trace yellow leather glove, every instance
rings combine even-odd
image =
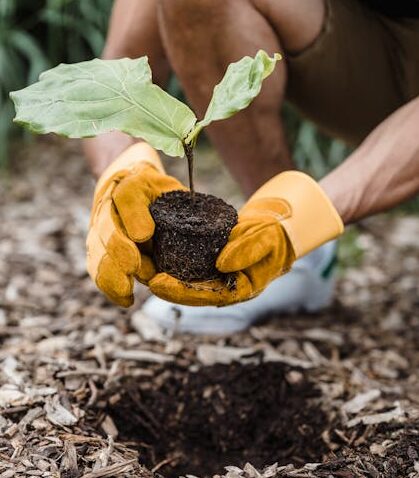
[[[254,194],[240,211],[238,224],[233,228],[228,242],[217,259],[217,268],[224,273],[237,273],[235,286],[218,280],[202,283],[185,284],[166,274],[157,274],[150,282],[150,287],[155,294],[167,300],[188,305],[212,305],[223,306],[247,300],[256,296],[275,278],[289,271],[294,261],[326,242],[335,238],[343,232],[343,223],[331,202],[318,184],[306,174],[295,171],[289,171],[280,174],[271,179]]]
[[[149,206],[160,194],[178,189],[186,189],[178,180],[165,174],[157,152],[150,146],[145,143],[137,143],[126,150],[108,167],[99,180],[95,189],[89,233],[87,239],[87,270],[98,287],[110,299],[121,306],[128,307],[133,303],[133,289],[134,277],[146,284],[156,273],[154,265],[149,255],[151,251],[150,240],[154,233],[154,223],[149,212]]]

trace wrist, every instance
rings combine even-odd
[[[118,176],[121,177],[131,173],[138,172],[140,168],[144,167],[148,165],[152,167],[161,173],[164,173],[164,169],[161,162],[159,155],[155,149],[145,142],[135,142],[121,152],[109,165],[100,176],[96,186],[97,190],[101,190],[102,186]]]
[[[337,183],[331,175],[329,175],[322,179],[319,183],[323,190],[330,200],[345,225],[354,221],[353,217],[354,213],[353,209],[354,203],[352,196],[353,191],[349,190],[343,185]]]
[[[368,194],[368,190],[370,186],[365,180],[366,172],[369,163],[364,156],[359,154],[359,151],[355,151],[345,162],[331,172],[319,182],[320,185],[327,195],[345,224],[350,224],[362,218],[365,214],[362,206],[363,200]]]
[[[91,171],[95,178],[98,179],[113,161],[124,151],[129,147],[139,141],[127,135],[118,131],[114,131],[100,135],[94,138],[90,138],[82,140],[83,150]]]

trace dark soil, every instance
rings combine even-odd
[[[122,439],[136,442],[144,463],[151,468],[166,460],[168,462],[158,470],[165,476],[176,476],[190,474],[209,476],[223,471],[223,467],[232,463],[242,467],[247,461],[260,468],[276,462],[283,464],[321,461],[326,447],[320,436],[328,425],[325,415],[312,399],[318,395],[313,385],[298,372],[300,379],[297,383],[289,379],[289,367],[276,363],[242,365],[238,363],[228,365],[220,364],[202,368],[195,373],[178,367],[164,368],[152,387],[144,387],[137,381],[126,381],[121,388],[124,392],[118,402],[113,404],[108,410],[121,434]]]
[[[154,259],[159,271],[168,273],[186,282],[197,280],[201,281],[214,279],[220,277],[220,273],[215,266],[216,260],[221,250],[227,242],[231,230],[237,222],[237,213],[234,208],[215,196],[200,193],[196,193],[192,200],[189,192],[181,191],[175,191],[161,195],[149,208],[156,224],[156,229],[153,241]]]

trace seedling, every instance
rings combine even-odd
[[[38,134],[54,133],[71,138],[93,137],[106,132],[117,130],[142,139],[169,156],[186,156],[188,163],[190,194],[194,200],[186,203],[179,193],[161,199],[161,207],[166,208],[168,203],[174,202],[173,217],[169,236],[184,243],[177,254],[174,250],[173,240],[166,244],[159,244],[159,235],[166,226],[158,222],[158,208],[152,206],[151,211],[156,222],[155,249],[179,259],[176,264],[166,264],[167,258],[156,258],[160,269],[172,273],[183,280],[210,279],[216,275],[215,261],[237,219],[236,212],[232,217],[231,206],[224,204],[224,212],[219,199],[200,194],[195,194],[193,176],[193,151],[200,132],[214,121],[226,119],[247,107],[260,92],[263,80],[271,74],[281,56],[277,53],[271,58],[261,49],[254,58],[246,56],[237,62],[229,65],[223,79],[215,88],[204,118],[199,121],[189,107],[170,95],[152,82],[152,76],[147,57],[135,59],[102,60],[98,59],[74,64],[62,64],[41,74],[38,82],[24,89],[10,94],[17,111],[14,121]],[[204,225],[195,219],[196,214],[203,219]],[[193,253],[185,256],[187,249],[195,251],[196,259]],[[208,211],[214,215],[214,222],[208,216]],[[203,248],[212,254],[202,254]],[[180,230],[174,231],[173,224]],[[206,212],[205,202],[209,206]],[[222,240],[215,240],[217,235]]]

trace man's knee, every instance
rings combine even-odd
[[[265,18],[276,34],[280,43],[286,52],[295,53],[301,51],[315,41],[324,24],[327,0],[198,0],[158,0],[160,10],[163,14],[164,21],[172,24],[178,28],[185,28],[189,31],[200,32],[202,28],[207,30],[216,27],[220,24],[234,23],[238,15],[244,11],[249,12],[253,9],[256,14]]]
[[[267,19],[277,35],[282,46],[286,52],[297,53],[313,43],[322,29],[325,20],[326,8],[326,0],[250,0],[255,8]]]
[[[210,20],[212,15],[225,9],[228,3],[226,0],[158,0],[158,4],[161,11],[170,19],[176,20],[182,23],[192,21],[197,22],[206,20],[206,21]]]

